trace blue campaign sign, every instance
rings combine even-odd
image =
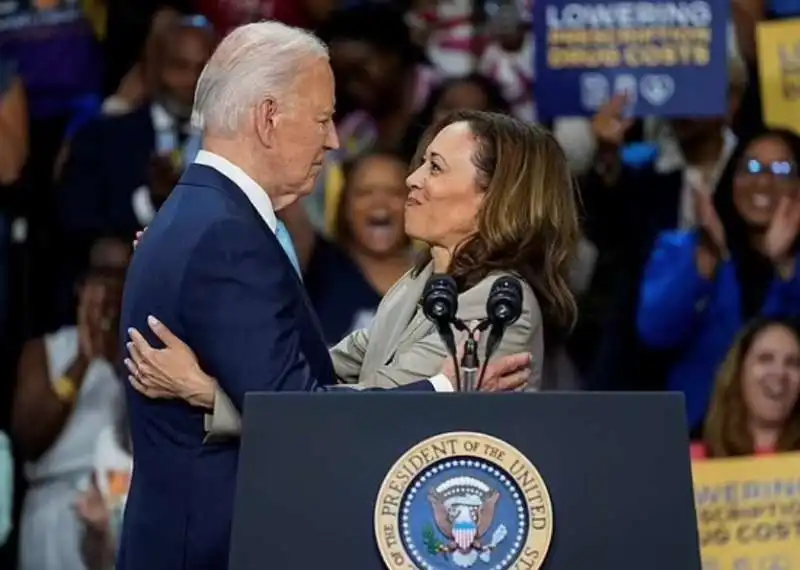
[[[627,94],[629,116],[659,116],[668,117],[719,116],[725,114],[727,106],[727,62],[726,35],[730,11],[730,0],[650,1],[538,0],[534,4],[534,20],[536,84],[535,91],[539,115],[545,117],[591,115],[614,94],[622,92]]]

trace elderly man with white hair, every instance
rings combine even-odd
[[[334,81],[325,46],[311,34],[270,21],[239,27],[221,42],[198,81],[194,109],[204,126],[203,147],[140,241],[127,277],[121,322],[134,339],[129,351],[148,350],[151,361],[158,361],[157,349],[148,348],[134,329],[145,331],[150,342],[193,353],[239,410],[248,391],[324,391],[336,381],[329,353],[293,263],[291,243],[275,213],[310,192],[328,151],[339,146],[334,126]],[[182,400],[153,399],[128,385],[127,396],[134,456],[134,469],[125,515],[116,570],[224,570],[227,566],[232,506],[238,456],[238,441],[207,442],[203,416],[214,404],[200,395]],[[500,359],[487,368],[485,385],[495,390],[511,390],[523,384],[529,373],[529,354]],[[409,391],[453,391],[453,369],[445,363],[441,374],[397,389]],[[303,429],[303,425],[290,425],[286,431]]]

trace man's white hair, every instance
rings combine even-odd
[[[268,97],[282,99],[289,95],[297,75],[303,66],[319,58],[328,58],[328,50],[324,43],[312,34],[304,30],[273,21],[266,21],[240,26],[229,33],[221,42],[207,63],[198,81],[195,94],[193,120],[196,126],[205,130],[231,135],[239,128],[244,117],[256,104]]]

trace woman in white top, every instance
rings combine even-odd
[[[98,437],[95,450],[94,473],[89,487],[79,498],[77,504],[78,515],[85,525],[82,543],[82,552],[87,570],[110,570],[114,568],[119,536],[121,532],[124,509],[130,487],[130,482],[133,466],[133,460],[129,426],[124,401],[120,400],[118,408],[118,415],[114,424],[105,427]]]
[[[118,375],[111,363],[116,361],[118,321],[124,275],[130,256],[130,248],[125,241],[104,237],[91,249],[88,276],[79,289],[78,324],[32,340],[26,344],[21,355],[12,413],[12,433],[26,461],[25,472],[29,485],[22,511],[19,570],[85,570],[79,549],[83,526],[77,516],[75,506],[79,491],[92,475],[97,435],[114,420],[115,404],[122,390]]]

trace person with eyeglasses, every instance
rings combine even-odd
[[[800,179],[798,173],[800,138],[786,130],[767,130],[745,145],[737,160],[731,184],[717,189],[714,195],[701,187],[695,190],[696,224],[694,229],[663,232],[659,237],[650,257],[641,285],[636,325],[640,340],[651,348],[671,352],[667,388],[685,393],[689,426],[697,436],[709,405],[715,373],[742,326],[753,317],[792,318],[800,315],[800,279],[797,268],[798,248],[800,244]]]

